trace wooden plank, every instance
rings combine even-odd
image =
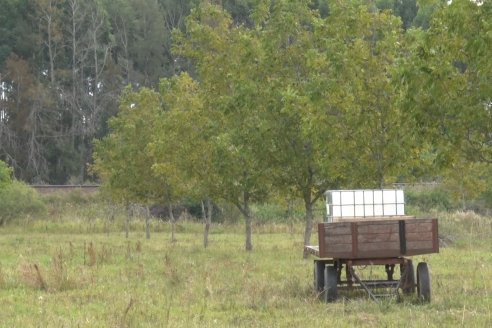
[[[358,260],[359,259],[373,259],[391,257],[397,257],[401,256],[399,248],[398,250],[394,250],[388,249],[390,250],[384,250],[364,251],[359,251],[357,255]]]
[[[329,236],[325,236],[325,238],[324,240],[326,245],[345,244],[352,244],[352,234],[350,234],[348,235]]]
[[[439,252],[439,248],[438,231],[438,224],[437,219],[432,219],[432,223],[433,229],[432,227],[433,237],[432,236],[433,244],[433,251],[431,251],[437,253]]]
[[[359,243],[358,246],[358,252],[372,251],[383,250],[397,250],[399,253],[400,247],[399,242],[379,242],[375,243]]]
[[[419,221],[421,220],[417,220],[410,222],[406,222],[406,231],[409,232],[428,232],[432,231],[433,225],[431,220],[425,220],[425,222],[416,222],[414,221]]]
[[[318,229],[319,257],[330,257],[326,254],[325,253],[325,229],[325,224],[321,223],[319,224],[318,225]]]
[[[338,244],[336,245],[326,245],[325,252],[327,254],[343,252],[348,253],[352,253],[352,245],[350,244]]]
[[[349,259],[353,258],[352,252],[342,251],[327,251],[323,257],[325,258],[342,259]]]
[[[377,234],[360,234],[357,236],[357,240],[359,244],[364,243],[368,243],[387,242],[399,242],[399,234],[397,233],[387,233],[383,234],[379,233]]]
[[[319,256],[319,246],[310,245],[306,245],[308,246],[305,246],[305,250],[310,254],[311,254],[315,256]]]
[[[408,242],[419,241],[432,241],[433,236],[433,232],[431,230],[430,232],[410,233],[406,233],[406,237],[407,243],[408,245]]]
[[[352,257],[355,258],[357,257],[358,246],[358,242],[357,238],[358,234],[358,224],[354,222],[355,223],[351,223],[352,239]]]
[[[351,224],[349,223],[344,223],[336,224],[338,223],[334,223],[330,224],[325,224],[324,228],[325,230],[325,235],[330,235],[351,234]]]
[[[389,222],[390,221],[382,223],[378,222],[361,222],[357,224],[358,226],[358,230],[359,234],[374,233],[397,233],[399,232],[399,228],[398,221],[393,221]]]
[[[412,241],[407,242],[407,248],[408,250],[427,249],[432,250],[433,248],[433,241],[431,240],[428,240],[424,241]]]

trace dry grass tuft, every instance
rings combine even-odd
[[[111,260],[112,256],[112,252],[111,248],[104,245],[103,245],[101,249],[98,254],[98,263],[107,263]]]
[[[45,280],[38,265],[37,264],[21,263],[19,267],[19,270],[22,281],[27,285],[33,288],[43,290],[47,290],[47,285]]]
[[[4,273],[1,267],[0,268],[0,289],[3,288],[4,288],[6,279],[5,280]]]
[[[131,246],[129,241],[127,241],[126,255],[126,259],[131,259],[132,257],[132,253]]]
[[[52,287],[57,290],[63,289],[66,281],[68,281],[68,277],[64,263],[64,256],[61,249],[52,257],[51,268],[51,277]]]
[[[57,253],[52,257],[51,266],[51,270],[49,273],[49,283],[50,290],[55,291],[59,291],[73,289],[78,287],[77,282],[69,277],[66,263],[65,256],[60,248]]]
[[[119,323],[118,327],[130,327],[132,326],[128,319],[128,315],[130,311],[134,306],[135,302],[133,298],[132,299],[131,297],[129,302],[125,308],[121,317],[119,321]]]
[[[94,245],[93,242],[90,242],[88,247],[87,248],[88,261],[87,264],[89,266],[95,266],[97,262],[97,253]]]

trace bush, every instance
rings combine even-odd
[[[256,221],[255,222],[263,224],[270,223],[274,223],[297,222],[303,219],[304,213],[299,208],[294,206],[289,212],[288,206],[283,206],[279,204],[269,203],[265,203],[263,204],[256,204],[252,206],[252,211]]]
[[[42,214],[45,210],[45,205],[39,197],[36,191],[23,183],[16,181],[12,181],[12,182],[0,188],[0,225],[3,225],[12,220],[29,215],[33,216]]]
[[[423,212],[427,212],[431,210],[448,211],[457,208],[454,206],[449,193],[437,188],[428,190],[416,191],[407,190],[405,193],[405,203],[409,206],[417,209]]]
[[[12,170],[8,167],[6,163],[2,161],[0,161],[0,190],[7,186],[8,185],[12,182],[11,178],[11,174]]]

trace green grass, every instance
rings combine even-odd
[[[326,327],[334,326],[349,327],[445,327],[452,326],[483,327],[492,326],[492,219],[468,214],[440,215],[440,232],[449,245],[438,254],[414,257],[414,262],[425,261],[430,265],[432,281],[432,304],[419,304],[415,298],[406,298],[400,303],[393,301],[376,304],[362,294],[347,295],[334,304],[323,304],[312,290],[312,259],[302,260],[302,225],[264,225],[255,227],[253,253],[244,252],[243,225],[218,225],[212,227],[209,249],[202,248],[202,224],[187,222],[179,224],[177,244],[170,243],[170,227],[164,223],[153,223],[151,240],[145,239],[143,221],[133,221],[129,239],[124,238],[122,219],[118,219],[109,225],[100,217],[89,220],[59,217],[55,220],[20,221],[0,229],[0,327]]]

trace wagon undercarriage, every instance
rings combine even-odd
[[[407,258],[389,258],[385,259],[314,259],[314,288],[322,299],[327,302],[332,302],[338,299],[340,291],[351,291],[359,289],[365,291],[370,298],[377,302],[386,299],[395,299],[400,300],[401,294],[409,295],[413,294],[417,291],[418,299],[424,302],[429,302],[431,297],[430,280],[427,264],[424,262],[419,263],[417,271],[417,282],[415,279],[415,274],[413,264],[411,260]],[[379,272],[374,278],[361,276],[358,272],[370,268],[372,274],[372,268],[384,267],[384,271]]]

